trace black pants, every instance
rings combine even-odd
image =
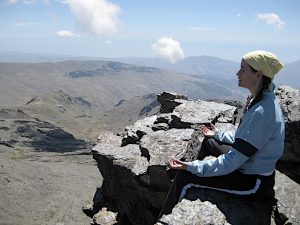
[[[274,174],[270,176],[252,175],[246,175],[242,173],[237,170],[229,174],[223,176],[207,177],[201,177],[193,174],[187,171],[178,170],[169,190],[167,197],[160,214],[159,218],[164,214],[169,214],[180,199],[180,195],[184,194],[185,189],[192,185],[198,187],[213,189],[229,193],[235,195],[242,196],[246,198],[255,199],[266,197],[267,195],[274,196],[273,188],[275,183]],[[231,146],[219,142],[212,138],[204,138],[201,149],[198,155],[198,159],[202,159],[208,155],[218,156],[221,154],[228,152]]]

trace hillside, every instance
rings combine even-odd
[[[122,63],[103,61],[64,61],[66,62],[48,63],[0,63],[0,91],[1,97],[0,104],[3,106],[16,106],[23,105],[31,99],[35,97],[49,92],[62,90],[72,96],[83,98],[88,102],[90,102],[92,107],[97,107],[102,113],[110,109],[121,100],[150,93],[158,93],[165,90],[184,94],[192,98],[199,98],[203,99],[210,98],[230,98],[238,99],[244,94],[236,88],[231,88],[236,84],[229,86],[225,86],[222,80],[208,80],[203,76],[197,76],[149,67],[131,65]]]
[[[129,99],[123,99],[110,110],[105,113],[101,113],[97,108],[92,107],[91,104],[82,98],[74,97],[67,94],[62,91],[53,92],[33,98],[23,106],[18,109],[36,119],[37,118],[42,121],[46,121],[54,125],[59,127],[75,136],[77,138],[94,142],[98,136],[99,132],[109,130],[118,133],[124,132],[125,126],[133,123],[137,120],[153,114],[157,113],[159,109],[159,104],[156,98],[156,94],[150,94],[142,96],[136,96]]]
[[[88,140],[95,140],[98,134],[98,130],[102,130],[102,126],[99,121],[102,115],[96,108],[92,107],[90,103],[81,97],[74,97],[67,94],[61,90],[57,92],[51,92],[41,95],[35,97],[30,100],[24,105],[19,107],[23,111],[28,115],[43,121],[46,121],[60,127],[66,131],[71,133],[78,138]]]
[[[124,133],[126,125],[133,125],[137,120],[159,113],[160,104],[157,100],[157,94],[147,94],[149,95],[137,96],[126,100],[122,100],[110,110],[103,115],[99,121],[102,125],[102,131],[111,131],[114,133]],[[99,129],[98,132],[99,134]]]

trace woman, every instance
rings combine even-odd
[[[198,160],[190,162],[185,162],[175,159],[169,160],[169,168],[178,170],[169,191],[168,195],[160,215],[169,214],[178,201],[182,199],[187,189],[193,186],[213,189],[252,199],[274,197],[274,188],[275,167],[277,160],[281,157],[284,147],[284,122],[282,112],[274,93],[274,89],[272,83],[274,76],[282,69],[283,65],[273,53],[262,51],[254,51],[243,56],[240,68],[237,74],[239,87],[247,88],[251,92],[251,97],[245,109],[244,114],[238,127],[235,132],[229,132],[217,131],[213,124],[211,128],[203,127],[202,131],[205,138],[198,156]],[[208,155],[215,155],[217,158],[206,160],[202,159]]]

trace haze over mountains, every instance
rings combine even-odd
[[[179,72],[195,75],[200,75],[211,81],[215,81],[218,79],[224,81],[224,85],[230,85],[227,81],[231,82],[231,85],[234,84],[233,88],[237,87],[236,86],[236,73],[238,70],[241,62],[236,62],[215,57],[209,56],[196,56],[192,57],[187,57],[173,64],[161,59],[155,58],[150,59],[142,58],[121,58],[115,59],[121,62],[145,66],[150,66],[158,68],[173,70]],[[294,88],[300,88],[300,81],[299,77],[300,65],[300,60],[289,63],[284,63],[285,65],[284,69],[279,74],[274,81],[276,85],[286,85],[290,86]]]
[[[215,78],[236,80],[235,74],[239,66],[240,62],[231,61],[211,56],[199,56],[187,57],[174,63],[172,63],[160,58],[145,58],[135,57],[113,58],[82,56],[60,55],[41,54],[18,52],[0,52],[0,62],[26,62],[30,63],[47,62],[58,62],[70,60],[88,61],[91,60],[101,60],[118,62],[122,62],[127,64],[131,64],[148,67],[153,67],[163,69],[172,70],[178,72],[194,75],[199,75],[207,77],[209,79],[215,79]],[[280,76],[276,77],[275,83],[280,84],[288,85],[295,88],[300,88],[300,80],[298,75],[300,70],[300,59],[293,62],[285,62],[285,68],[281,71]]]

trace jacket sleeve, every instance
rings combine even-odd
[[[217,131],[214,136],[215,139],[224,143],[233,144],[235,140],[235,130],[233,131],[227,131],[223,132],[221,131]]]
[[[220,155],[219,157],[213,159],[207,160],[197,160],[190,162],[186,163],[188,164],[187,171],[199,176],[204,177],[219,176],[228,174],[234,171],[243,165],[249,158],[247,156],[232,148],[228,153]]]
[[[272,120],[272,116],[271,112],[267,117],[265,111],[263,107],[257,107],[257,109],[250,115],[248,120],[241,123],[243,123],[240,127],[236,133],[235,140],[232,146],[237,150],[242,153],[250,157],[262,148],[265,144],[271,137],[274,131],[275,124]]]

